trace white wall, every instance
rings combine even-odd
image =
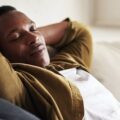
[[[39,25],[43,25],[59,21],[67,17],[69,17],[75,20],[76,20],[89,24],[93,23],[94,25],[111,26],[120,26],[120,15],[119,13],[120,9],[119,4],[120,6],[120,0],[0,0],[0,5],[12,5],[24,12],[31,18]]]
[[[18,9],[24,12],[31,18],[39,25],[43,25],[51,23],[58,21],[60,21],[65,18],[68,17],[72,18],[72,19],[81,21],[87,24],[89,24],[91,21],[91,14],[90,12],[91,4],[90,0],[0,0],[0,5],[12,5],[14,6]]]
[[[109,26],[120,26],[120,0],[94,0],[94,22],[96,25]]]

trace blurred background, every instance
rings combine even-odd
[[[119,15],[120,7],[120,0],[0,0],[0,5],[11,5],[15,6],[18,10],[20,10],[24,12],[37,23],[38,26],[42,26],[47,24],[57,22],[62,20],[67,17],[69,17],[73,20],[77,20],[86,24],[90,25],[92,29],[94,40],[100,41],[101,40],[107,40],[111,41],[115,40],[119,40],[120,36],[119,34],[120,30],[120,13]]]

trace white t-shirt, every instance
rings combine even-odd
[[[84,106],[85,113],[84,120],[120,120],[120,104],[108,89],[106,88],[97,80],[90,74],[89,73],[79,69],[73,68],[72,69],[62,70],[64,71],[59,71],[63,76],[67,78],[75,84],[78,88],[83,98]]]

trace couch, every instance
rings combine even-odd
[[[105,87],[109,89],[116,98],[120,101],[120,89],[119,91],[120,87],[120,43],[119,41],[115,42],[104,42],[96,41],[98,42],[94,42],[93,47],[94,45],[93,54],[93,61],[91,69],[91,74],[99,80]]]

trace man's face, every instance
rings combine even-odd
[[[17,11],[10,11],[10,12],[3,14],[5,15],[0,16],[0,49],[5,56],[12,62],[19,62],[26,63],[43,67],[49,64],[49,60],[50,61],[48,53],[44,39],[40,32],[36,30],[35,23],[33,22],[26,16],[22,13]]]

